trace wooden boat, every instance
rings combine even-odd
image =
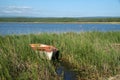
[[[58,49],[53,46],[42,44],[30,44],[31,48],[35,51],[39,52],[41,57],[43,58],[43,57],[48,59],[49,60],[58,60],[59,54],[59,53]]]

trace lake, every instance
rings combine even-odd
[[[13,23],[15,22],[9,23],[5,22],[1,22],[0,25],[0,35],[16,34],[24,34],[37,33],[35,34],[39,33],[43,33],[45,32],[52,33],[56,33],[71,32],[78,32],[93,31],[99,31],[103,32],[110,31],[120,31],[120,24],[82,24],[66,23],[15,23],[17,22]]]

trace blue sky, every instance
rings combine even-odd
[[[107,16],[108,17],[117,17],[119,16],[120,18],[120,0],[0,0],[0,17],[14,17],[12,16],[17,17],[99,17],[97,16],[102,17],[103,15],[103,17]]]

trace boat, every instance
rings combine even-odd
[[[35,51],[40,53],[41,58],[44,58],[48,60],[58,60],[59,54],[59,50],[55,47],[50,45],[42,44],[30,44],[30,47]]]

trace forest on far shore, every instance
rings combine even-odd
[[[88,17],[83,18],[85,17],[81,18],[83,17],[79,18],[38,18],[24,17],[14,17],[10,18],[12,17],[9,18],[5,17],[1,17],[0,20],[0,22],[120,22],[120,17],[90,17],[86,18]]]

